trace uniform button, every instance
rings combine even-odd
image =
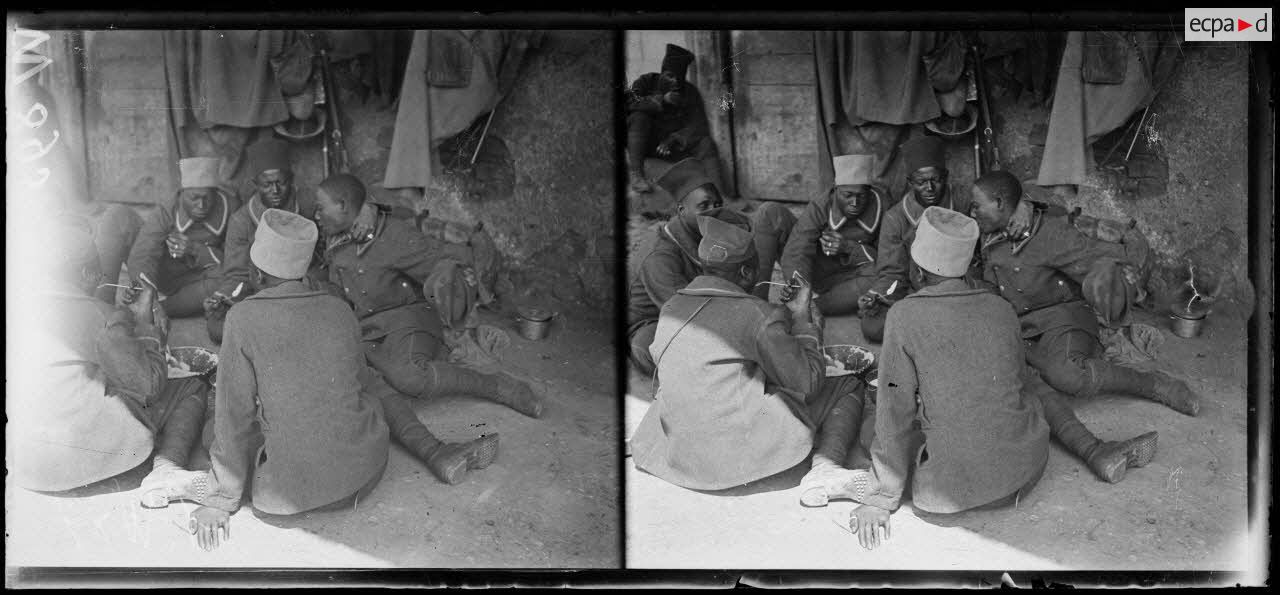
[[[1059,286],[1064,285],[1064,281],[1063,280],[1058,280],[1057,282]]]
[[[1018,293],[1022,293],[1025,291],[1021,288],[1017,288],[1016,290]]]
[[[1020,267],[1014,267],[1014,272],[1020,272]]]
[[[344,287],[344,291],[348,293],[351,291],[350,288]]]
[[[364,270],[362,269],[358,269],[357,272],[357,274],[363,274],[364,272]]]
[[[360,293],[363,295],[367,295],[367,291],[362,289]]]
[[[999,288],[1002,293],[1005,289],[1003,285],[999,286]]]

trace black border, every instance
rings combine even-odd
[[[624,87],[625,29],[895,29],[1080,30],[1099,29],[1182,30],[1182,10],[1055,9],[1051,11],[993,10],[975,12],[914,10],[825,12],[628,12],[601,10],[520,11],[482,8],[431,12],[326,10],[268,2],[256,5],[276,12],[173,11],[171,3],[158,11],[136,7],[111,12],[93,8],[75,11],[61,9],[7,14],[7,24],[39,29],[288,28],[482,28],[615,29],[615,90]],[[859,586],[1060,587],[1083,586],[1227,586],[1259,577],[1242,572],[1064,571],[1028,572],[956,571],[580,570],[469,570],[237,568],[6,568],[6,587],[272,586],[335,586],[572,587],[676,586],[699,587]],[[1249,330],[1248,426],[1249,512],[1252,545],[1270,548],[1270,526],[1260,523],[1270,515],[1273,419],[1274,327],[1274,73],[1275,42],[1250,44],[1249,68],[1249,274],[1257,296]],[[619,265],[615,279],[618,437],[621,442],[627,370],[625,359],[626,235],[624,146],[625,124],[614,117],[617,192],[616,243]],[[624,449],[618,448],[618,481],[625,483]],[[618,489],[620,524],[626,525],[624,490]],[[623,565],[626,561],[624,531],[619,532]]]

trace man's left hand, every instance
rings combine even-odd
[[[462,276],[464,281],[468,287],[478,287],[478,282],[475,270],[471,267],[467,266],[462,268]]]
[[[197,542],[201,549],[211,551],[219,546],[219,535],[221,531],[223,541],[229,540],[230,532],[230,514],[222,510],[206,506],[202,506],[193,511],[189,520],[189,531],[197,537]]]
[[[890,512],[881,508],[866,504],[861,504],[850,513],[849,528],[858,538],[860,544],[867,549],[874,549],[890,539]],[[882,528],[883,538],[880,536]]]
[[[1027,199],[1023,199],[1018,204],[1006,225],[1005,230],[1008,236],[1016,240],[1022,238],[1025,233],[1029,231],[1034,210],[1034,208]]]

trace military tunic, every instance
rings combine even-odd
[[[11,363],[7,394],[9,469],[18,485],[34,490],[62,491],[116,476],[144,462],[152,453],[154,438],[177,401],[201,389],[200,379],[168,380],[161,331],[151,324],[136,323],[129,311],[106,304],[71,287],[56,286],[39,292],[32,318],[35,333],[23,340],[23,347]]]
[[[345,242],[326,248],[329,290],[349,303],[360,322],[361,335],[370,353],[370,363],[383,374],[392,386],[407,394],[418,394],[424,372],[420,364],[435,359],[442,344],[444,325],[435,305],[423,291],[423,284],[430,276],[459,264],[470,265],[471,251],[465,246],[440,241],[427,237],[409,223],[380,212],[373,239],[362,242]]]
[[[1015,243],[1000,233],[982,239],[980,254],[984,280],[1011,304],[1020,321],[1022,337],[1028,341],[1027,358],[1051,386],[1069,394],[1081,394],[1089,388],[1092,379],[1083,361],[1101,354],[1096,314],[1082,295],[1080,282],[1097,267],[1128,262],[1123,245],[1090,238],[1072,226],[1065,214],[1036,210],[1033,215],[1030,237]]]

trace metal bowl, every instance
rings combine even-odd
[[[216,370],[218,363],[218,354],[205,348],[194,346],[170,347],[167,359],[168,367],[168,378],[180,378],[206,375]]]
[[[822,348],[824,355],[835,361],[835,366],[829,360],[825,376],[830,377],[835,377],[853,374],[860,374],[871,368],[875,362],[875,357],[874,353],[862,347],[855,345],[829,345]]]

